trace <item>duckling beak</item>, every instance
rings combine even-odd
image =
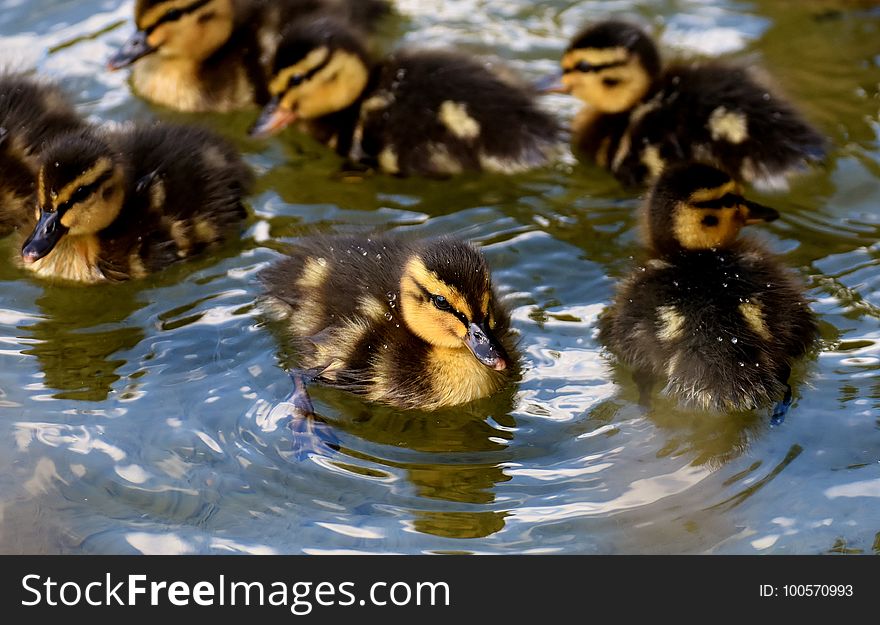
[[[745,224],[750,225],[757,224],[763,222],[769,222],[777,219],[781,216],[778,211],[770,207],[754,202],[748,200],[744,200],[742,205],[746,207],[747,211]]]
[[[498,371],[504,370],[507,366],[507,355],[505,350],[487,327],[487,321],[480,325],[471,322],[465,339],[465,343],[475,356],[481,363]]]
[[[570,93],[571,89],[562,83],[562,72],[556,72],[558,73],[546,76],[534,83],[535,90],[542,94],[555,93],[561,93],[566,94]]]
[[[60,215],[57,211],[53,212],[42,211],[40,218],[35,228],[23,245],[21,253],[23,261],[29,264],[37,261],[49,254],[67,230],[60,222]]]
[[[158,50],[147,42],[147,33],[143,31],[136,31],[123,45],[117,52],[108,59],[108,67],[111,71],[123,68],[133,63],[139,59]]]
[[[249,130],[249,136],[256,138],[266,138],[279,132],[292,123],[298,118],[296,112],[290,110],[280,105],[280,99],[277,95],[265,106],[259,118]]]

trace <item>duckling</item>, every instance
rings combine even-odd
[[[168,124],[134,125],[115,132],[89,128],[57,137],[42,151],[37,179],[36,226],[21,248],[24,267],[42,277],[92,283],[140,278],[236,234],[246,214],[241,198],[252,186],[253,175],[230,143],[204,128]]]
[[[721,411],[745,410],[763,406],[781,397],[773,413],[776,421],[783,416],[792,399],[788,380],[791,364],[806,353],[818,338],[817,324],[796,278],[767,250],[756,241],[736,238],[742,226],[778,218],[776,210],[742,198],[740,185],[722,171],[703,164],[678,164],[668,167],[655,184],[644,207],[643,224],[651,258],[620,285],[612,305],[605,310],[599,321],[599,340],[624,364],[633,368],[645,402],[652,378],[667,378],[666,391],[684,403]]]
[[[300,365],[305,377],[364,396],[369,400],[399,408],[429,410],[461,404],[492,395],[509,381],[516,366],[509,330],[509,318],[492,289],[489,269],[482,254],[470,244],[453,239],[411,240],[389,234],[369,238],[347,237],[319,237],[299,243],[290,255],[260,274],[267,291],[265,308],[284,320]],[[309,406],[309,401],[299,401],[300,406]]]
[[[15,229],[32,227],[32,207],[39,155],[46,142],[55,136],[84,126],[84,122],[77,114],[64,93],[58,86],[21,73],[2,73],[0,77],[0,236],[5,236]]]
[[[786,176],[825,154],[825,140],[790,104],[758,83],[745,68],[714,62],[670,66],[664,70],[655,43],[638,27],[624,22],[606,21],[587,27],[575,36],[562,58],[562,84],[548,90],[570,93],[589,105],[574,118],[573,137],[575,145],[628,186],[649,185],[668,164],[695,160],[719,167],[739,181],[756,183],[769,188],[786,188]]]
[[[451,51],[433,50],[401,51],[377,64],[371,63],[360,35],[338,20],[324,19],[293,24],[284,32],[276,54],[269,89],[272,99],[251,131],[252,136],[268,136],[297,121],[301,128],[351,161],[377,167],[389,174],[440,176],[483,170],[510,173],[545,165],[558,145],[561,130],[556,120],[537,106],[533,92],[493,72],[489,65]]]
[[[133,88],[141,96],[155,103],[188,112],[227,112],[264,104],[268,99],[266,90],[267,62],[272,58],[280,29],[284,24],[297,19],[310,19],[317,15],[335,15],[371,32],[382,17],[391,11],[387,0],[137,0],[135,7],[135,22],[138,30],[108,61],[109,68],[115,70],[134,64],[132,75]]]

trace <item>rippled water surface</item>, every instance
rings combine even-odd
[[[780,208],[784,217],[758,233],[803,276],[822,322],[823,350],[796,371],[796,402],[785,423],[771,429],[766,411],[716,416],[680,411],[662,399],[646,414],[628,375],[609,366],[595,338],[595,320],[638,251],[634,213],[639,200],[604,173],[569,156],[548,170],[513,177],[467,176],[448,181],[401,180],[376,176],[357,183],[338,178],[339,161],[319,145],[290,133],[265,144],[242,138],[254,114],[202,117],[236,142],[260,177],[243,241],[215,254],[138,283],[84,288],[46,285],[4,261],[0,270],[0,552],[55,553],[774,553],[880,553],[880,92],[880,9],[870,2],[666,1],[396,0],[401,16],[388,32],[414,44],[451,44],[473,53],[498,55],[531,79],[553,69],[568,37],[586,20],[611,14],[635,17],[656,30],[668,56],[719,55],[762,66],[833,142],[826,165],[796,180],[790,193],[760,198]],[[256,275],[287,244],[315,232],[364,232],[378,228],[430,235],[450,232],[481,242],[512,315],[527,363],[522,383],[505,395],[437,414],[408,413],[375,407],[332,390],[316,390],[312,399],[341,439],[341,451],[297,461],[279,404],[291,388],[279,363],[285,351],[255,310]],[[126,72],[107,73],[103,61],[131,32],[132,1],[0,0],[0,59],[56,77],[95,120],[188,119],[138,100],[128,89]],[[577,107],[556,95],[545,103],[567,119]],[[14,241],[0,241],[2,258],[14,255]]]

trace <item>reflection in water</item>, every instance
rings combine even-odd
[[[640,408],[642,416],[647,419],[658,429],[665,439],[656,453],[657,458],[689,457],[691,466],[705,466],[716,469],[746,453],[751,445],[763,434],[769,430],[769,419],[767,410],[754,410],[730,413],[716,413],[686,409],[679,406],[676,401],[663,395],[658,389],[661,384],[656,384],[649,408]],[[612,368],[614,380],[621,386],[621,397],[600,402],[590,412],[591,419],[599,418],[603,423],[622,409],[621,398],[634,404],[638,402],[638,391],[629,371],[615,364]]]
[[[35,342],[21,353],[36,356],[45,375],[43,386],[60,391],[51,395],[56,398],[96,401],[107,399],[113,385],[121,377],[115,371],[127,361],[120,359],[112,359],[113,355],[132,348],[145,337],[141,327],[121,325],[133,312],[144,306],[144,302],[136,297],[138,292],[121,284],[91,287],[72,287],[46,286],[43,295],[36,302],[42,314],[38,322],[18,328],[26,333],[25,337]]]

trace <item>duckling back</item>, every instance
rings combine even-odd
[[[452,275],[433,274],[428,290],[441,288],[436,282],[444,280],[460,284],[456,292],[480,292],[480,301],[456,305],[479,317],[479,306],[491,306],[493,336],[504,345],[504,356],[513,349],[509,342],[509,319],[497,303],[487,279],[488,271],[481,254],[467,244],[455,240],[415,241],[395,236],[381,235],[370,238],[348,237],[316,237],[299,242],[290,255],[260,274],[268,294],[267,309],[283,319],[300,368],[309,370],[319,381],[362,395],[371,400],[403,408],[433,409],[465,402],[494,393],[508,380],[508,372],[485,365],[453,338],[451,348],[438,347],[430,330],[424,337],[412,328],[406,308],[410,295],[401,286],[408,272],[422,263],[432,264],[438,258],[455,259],[453,265],[468,268]],[[430,304],[427,312],[448,315],[452,323],[461,323],[448,313],[443,313]]]
[[[486,64],[453,51],[401,51],[382,65],[375,87],[363,103],[354,152],[356,158],[376,163],[386,172],[398,174],[448,175],[466,171],[486,170],[507,173],[517,172],[547,164],[560,139],[560,129],[556,120],[538,107],[533,93],[496,75]]]
[[[613,305],[599,318],[600,341],[625,364],[636,370],[667,381],[666,392],[701,409],[739,410],[768,405],[784,396],[791,363],[805,354],[815,342],[817,326],[798,281],[757,243],[742,242],[735,248],[722,253],[706,252],[670,259],[653,259],[619,286]]]
[[[729,64],[706,63],[669,67],[655,90],[628,117],[627,128],[611,151],[610,168],[623,182],[630,185],[641,185],[656,178],[667,164],[696,161],[716,166],[738,179],[770,188],[785,188],[787,175],[807,166],[810,161],[821,158],[825,151],[825,140],[800,114],[793,106],[756,81],[746,69]]]
[[[45,144],[55,136],[82,126],[83,122],[60,88],[50,83],[38,80],[24,74],[9,73],[0,75],[0,173],[0,236],[4,236],[14,229],[20,227],[29,228],[33,223],[33,194],[39,155]]]

